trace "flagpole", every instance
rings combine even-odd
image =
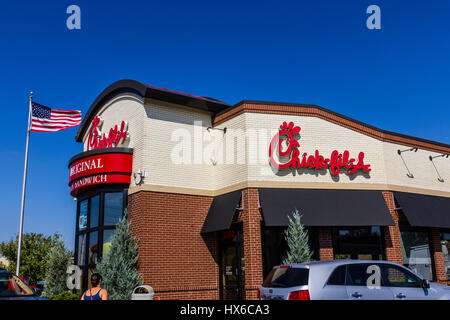
[[[20,275],[19,274],[21,255],[21,250],[22,240],[23,226],[24,210],[25,198],[26,182],[27,176],[28,154],[29,147],[30,129],[32,107],[33,92],[30,92],[29,103],[28,123],[27,130],[27,134],[25,154],[25,158],[23,178],[22,192],[21,203],[20,224],[19,228],[18,247],[17,257],[16,270],[16,275]]]

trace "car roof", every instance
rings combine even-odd
[[[367,263],[371,264],[375,263],[379,263],[396,264],[396,263],[384,260],[323,260],[319,261],[313,261],[301,263],[294,264],[290,264],[288,265],[294,268],[299,267],[305,267],[317,265],[341,265],[346,264]],[[280,265],[279,265],[275,267],[280,267]]]

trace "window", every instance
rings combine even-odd
[[[346,265],[343,265],[338,267],[334,270],[327,283],[327,285],[345,285],[346,269]]]
[[[103,231],[103,239],[102,256],[104,256],[108,253],[110,249],[111,243],[112,238],[115,232],[115,229],[108,229]]]
[[[444,263],[446,272],[447,280],[450,280],[450,231],[446,231],[441,233],[441,239],[442,251],[444,259]]]
[[[380,268],[384,285],[391,287],[421,287],[421,280],[410,272],[398,266],[385,264],[381,264]]]
[[[378,226],[373,226],[371,227],[357,227],[335,228],[333,237],[334,255],[335,259],[347,259],[370,260],[384,260],[384,250],[383,241],[381,235],[381,228]]]
[[[366,286],[368,285],[368,281],[369,277],[374,273],[368,272],[370,266],[374,266],[371,264],[362,264],[356,263],[358,264],[349,264],[347,268],[346,285],[355,286]]]
[[[98,227],[99,220],[100,200],[100,196],[99,195],[92,197],[90,200],[91,207],[90,210],[90,228],[93,228]]]
[[[309,269],[303,268],[276,268],[271,271],[263,283],[263,287],[279,287],[281,288],[308,285]]]
[[[89,235],[89,264],[96,264],[97,262],[99,250],[98,245],[98,233],[96,230],[95,232],[91,232]]]
[[[86,229],[87,225],[88,206],[88,200],[85,200],[80,202],[79,213],[79,230],[81,231]]]
[[[75,251],[75,259],[76,263],[82,270],[83,279],[82,285],[83,289],[87,288],[89,280],[88,270],[96,268],[95,266],[109,250],[111,240],[115,232],[117,223],[121,220],[126,204],[126,195],[127,189],[116,190],[104,189],[86,195],[78,200],[77,225]]]
[[[417,228],[413,228],[407,225],[402,225],[401,223],[400,227],[403,261],[404,265],[424,277],[425,279],[432,280],[432,261],[429,246],[429,233],[425,230]]]
[[[274,266],[281,265],[284,258],[287,254],[288,248],[285,238],[285,233],[286,227],[266,227],[262,226],[262,245],[263,267],[263,277],[267,276]],[[308,233],[309,247],[313,255],[313,260],[318,260],[319,258],[318,242],[316,229],[311,227],[305,227]]]

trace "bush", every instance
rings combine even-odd
[[[42,297],[51,300],[80,300],[82,295],[78,294],[71,293],[67,291],[65,291],[55,296],[44,296]]]

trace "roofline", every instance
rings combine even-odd
[[[216,114],[216,118],[222,116],[227,113],[241,106],[253,104],[254,105],[281,106],[299,108],[306,108],[331,115],[365,127],[370,130],[378,132],[385,135],[389,135],[394,136],[405,139],[409,139],[446,148],[450,154],[450,144],[446,144],[441,142],[434,141],[421,138],[384,130],[360,121],[325,108],[317,105],[309,104],[292,103],[282,102],[265,101],[255,100],[242,100],[231,107],[221,111]],[[228,120],[231,116],[225,119],[220,119],[213,125],[217,125]],[[252,110],[245,110],[248,112],[252,112]]]
[[[92,104],[84,117],[76,134],[75,139],[78,142],[82,142],[82,139],[94,116],[105,103],[118,95],[125,93],[133,93],[142,98],[150,98],[167,102],[184,105],[198,109],[209,111],[215,114],[230,107],[230,105],[218,100],[206,97],[197,96],[184,93],[163,88],[159,88],[151,85],[148,85],[138,81],[129,79],[125,79],[115,82],[102,91]]]

